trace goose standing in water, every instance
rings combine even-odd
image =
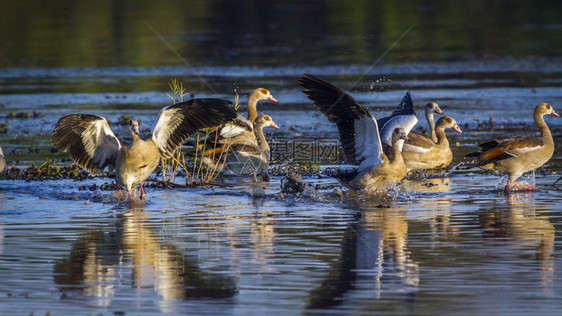
[[[220,99],[193,99],[163,108],[152,128],[152,134],[146,141],[140,138],[139,122],[131,119],[132,144],[128,145],[120,141],[114,134],[105,118],[99,116],[86,114],[75,114],[62,117],[57,123],[55,128],[51,135],[52,142],[55,147],[70,154],[71,158],[81,167],[94,174],[101,172],[106,166],[114,166],[116,173],[116,183],[126,187],[131,201],[133,188],[138,184],[141,191],[141,200],[146,196],[141,182],[147,179],[157,166],[161,157],[169,158],[178,147],[192,134],[202,128],[207,128],[223,124],[235,118],[236,114],[232,107],[232,102]]]
[[[255,134],[254,138],[246,138],[238,137],[235,143],[225,146],[224,161],[220,166],[217,162],[213,162],[211,158],[205,157],[203,162],[215,168],[221,168],[223,174],[232,175],[255,175],[267,169],[270,155],[270,148],[265,136],[263,129],[266,127],[280,129],[269,115],[261,114],[254,122],[254,126],[253,130]],[[218,154],[222,153],[222,148],[213,152],[213,154]]]
[[[207,139],[212,142],[223,144],[227,142],[236,143],[238,138],[244,140],[249,138],[255,140],[255,134],[253,131],[253,124],[258,116],[257,111],[257,105],[259,101],[266,100],[271,102],[278,103],[278,99],[274,98],[270,91],[264,88],[257,88],[250,95],[248,103],[248,115],[247,119],[239,115],[235,119],[230,122],[225,124],[218,129],[218,135],[211,135]],[[219,145],[214,147],[220,147]]]
[[[444,130],[450,128],[459,133],[463,133],[455,120],[450,117],[446,116],[439,119],[435,128],[436,141],[419,134],[415,134],[411,132],[408,136],[409,140],[405,142],[401,152],[405,163],[409,171],[433,169],[440,169],[449,166],[452,162],[453,156]],[[414,137],[410,136],[417,135]]]
[[[522,174],[540,167],[547,162],[552,157],[554,150],[554,142],[550,131],[544,119],[544,115],[549,115],[560,117],[555,111],[549,103],[540,103],[535,107],[534,114],[534,121],[541,133],[540,137],[519,136],[502,140],[493,140],[479,145],[479,152],[471,153],[466,156],[471,157],[478,157],[478,163],[481,168],[486,170],[490,170],[498,174],[508,174],[509,177],[503,192],[508,193],[513,189],[537,191],[539,189],[531,185],[520,185],[515,182]]]
[[[335,123],[338,129],[341,144],[347,163],[359,166],[353,173],[353,177],[349,183],[352,188],[359,188],[380,187],[388,183],[400,182],[408,173],[400,151],[404,141],[408,139],[405,129],[397,127],[392,130],[390,143],[394,152],[394,157],[391,161],[383,151],[377,121],[367,110],[353,99],[348,93],[317,77],[306,73],[298,78],[300,86],[304,88],[304,92],[308,97],[327,118],[330,122]]]

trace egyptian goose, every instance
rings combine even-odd
[[[380,185],[384,182],[398,182],[406,176],[407,170],[402,158],[400,148],[407,138],[406,131],[402,128],[395,128],[391,135],[391,142],[394,152],[394,160],[389,160],[383,150],[376,119],[362,106],[353,99],[348,93],[317,77],[306,73],[298,78],[299,85],[304,88],[304,92],[308,97],[327,118],[330,122],[335,123],[338,129],[341,144],[344,154],[347,163],[358,166],[354,172],[355,176],[349,183],[352,188],[365,188]]]
[[[509,176],[504,192],[509,193],[512,188],[535,191],[539,189],[531,185],[519,185],[515,182],[522,174],[540,167],[544,164],[552,157],[554,150],[554,144],[552,136],[543,116],[548,114],[553,116],[560,117],[548,103],[539,103],[534,110],[534,120],[541,133],[540,137],[519,136],[502,140],[494,140],[479,145],[479,152],[467,154],[468,157],[478,157],[478,164],[482,169],[494,171],[497,174],[508,174]]]
[[[266,100],[271,102],[278,103],[278,99],[274,98],[270,91],[264,88],[256,88],[251,94],[248,101],[248,117],[247,119],[239,115],[232,121],[219,128],[218,136],[216,135],[212,135],[207,139],[212,140],[216,139],[219,144],[223,144],[226,142],[236,142],[238,137],[243,141],[249,138],[255,140],[255,134],[253,130],[253,123],[258,116],[257,111],[257,105],[259,101]]]
[[[0,173],[4,171],[6,166],[6,162],[3,152],[2,148],[0,146]]]
[[[435,144],[438,140],[437,141],[437,136],[435,130],[434,113],[443,114],[443,112],[440,108],[438,104],[434,102],[429,102],[425,107],[425,112],[426,120],[430,129],[431,140],[432,139]],[[424,135],[414,132],[409,132],[408,136],[410,140],[411,141],[416,138],[420,137],[424,137]]]
[[[414,133],[408,135],[409,140],[405,142],[401,152],[405,163],[409,171],[431,169],[441,169],[451,164],[453,156],[444,130],[450,128],[459,133],[463,133],[455,120],[448,115],[439,119],[435,127],[437,142],[418,133],[416,137],[411,137]]]
[[[221,173],[229,175],[254,175],[262,171],[267,169],[269,161],[270,149],[263,130],[266,127],[271,127],[276,129],[280,129],[269,115],[262,114],[258,116],[254,123],[255,139],[247,138],[245,139],[237,138],[236,142],[224,147],[225,153],[223,153],[224,157],[224,161],[221,166],[208,157],[203,158],[204,163],[215,168],[221,168]],[[214,155],[222,153],[222,149],[213,151]]]
[[[163,108],[153,126],[150,138],[144,140],[139,137],[139,122],[131,119],[131,130],[133,141],[131,145],[127,145],[119,140],[110,128],[107,120],[100,116],[85,114],[75,114],[62,117],[57,123],[55,128],[51,135],[52,142],[55,147],[70,154],[71,158],[80,166],[94,174],[100,172],[107,166],[114,166],[116,173],[116,180],[118,184],[125,186],[129,194],[129,200],[133,198],[132,191],[135,185],[140,184],[141,200],[145,195],[142,182],[149,177],[158,164],[161,157],[169,158],[173,153],[188,137],[199,129],[223,124],[235,118],[236,114],[232,107],[232,102],[220,99],[193,99]]]
[[[403,98],[397,109],[389,116],[377,120],[380,136],[383,143],[389,146],[392,146],[392,135],[395,128],[403,128],[407,135],[416,124],[418,121],[417,116],[414,110],[413,103],[409,90]],[[402,149],[402,145],[400,145],[400,150]]]

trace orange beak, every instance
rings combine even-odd
[[[551,115],[556,117],[560,117],[560,115],[553,111],[551,114]]]
[[[281,128],[273,122],[270,124],[270,128],[271,127],[278,130]]]
[[[267,100],[275,103],[278,103],[278,100],[271,95],[270,95]]]

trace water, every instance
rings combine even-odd
[[[454,172],[433,178],[406,180],[387,197],[340,197],[331,193],[335,180],[308,175],[304,181],[327,188],[310,197],[281,196],[279,175],[268,181],[265,198],[252,198],[250,179],[227,179],[227,186],[147,190],[148,203],[141,210],[129,210],[124,204],[87,201],[95,193],[78,190],[77,185],[103,184],[109,179],[69,180],[33,182],[0,180],[0,314],[108,315],[117,314],[359,314],[406,315],[527,314],[558,315],[561,311],[559,227],[562,213],[560,183],[560,145],[549,163],[523,181],[534,182],[542,191],[502,195],[500,178],[460,166]],[[337,132],[309,102],[296,84],[296,77],[306,71],[318,75],[346,89],[362,78],[350,92],[378,118],[390,112],[409,88],[417,107],[433,100],[465,130],[464,135],[449,135],[456,164],[481,141],[519,134],[533,135],[532,110],[537,103],[547,101],[562,113],[562,78],[560,4],[533,6],[524,2],[491,5],[484,1],[463,5],[437,1],[425,3],[361,2],[351,6],[345,2],[279,3],[266,10],[253,1],[192,3],[188,1],[153,3],[148,1],[88,3],[27,1],[0,3],[0,123],[9,123],[0,141],[8,159],[20,167],[44,162],[46,158],[64,158],[64,154],[52,153],[48,135],[61,115],[80,112],[96,113],[116,123],[121,115],[135,115],[147,129],[162,106],[170,104],[168,82],[177,77],[194,96],[232,98],[238,90],[244,103],[252,88],[267,87],[281,103],[260,105],[259,110],[270,114],[283,130],[268,133],[275,140],[337,139]],[[372,64],[413,22],[415,28],[371,70]],[[556,140],[561,136],[560,119],[546,118]],[[10,112],[30,112],[29,119],[6,118]],[[112,125],[117,134],[126,135],[126,128]],[[493,116],[495,127],[485,124]]]

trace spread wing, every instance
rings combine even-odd
[[[115,165],[121,146],[120,142],[112,131],[106,119],[99,116],[84,114],[75,114],[62,117],[58,122],[54,130],[51,135],[52,144],[57,148],[62,151],[68,152],[73,160],[81,167],[94,174],[99,172],[109,165]]]
[[[403,128],[407,135],[418,121],[417,116],[414,110],[413,103],[409,90],[405,95],[395,111],[393,111],[391,115],[387,117],[381,118],[378,122],[381,140],[388,145],[392,145],[392,133],[395,128]]]
[[[234,119],[237,115],[232,106],[232,102],[227,100],[206,98],[208,99],[193,99],[166,107],[162,109],[157,120],[154,124],[152,138],[158,147],[162,156],[166,158],[170,157],[175,150],[192,134],[200,129],[214,127],[228,122]]]
[[[299,85],[304,88],[303,92],[307,95],[324,115],[333,123],[335,123],[338,129],[341,143],[347,163],[357,165],[359,165],[358,171],[362,171],[368,167],[378,165],[382,163],[382,149],[376,120],[365,108],[358,103],[346,92],[321,79],[309,74],[305,74],[299,77]]]
[[[422,153],[428,152],[428,151],[437,144],[433,140],[415,132],[410,132],[408,135],[408,141],[404,142],[403,151],[410,151]]]

